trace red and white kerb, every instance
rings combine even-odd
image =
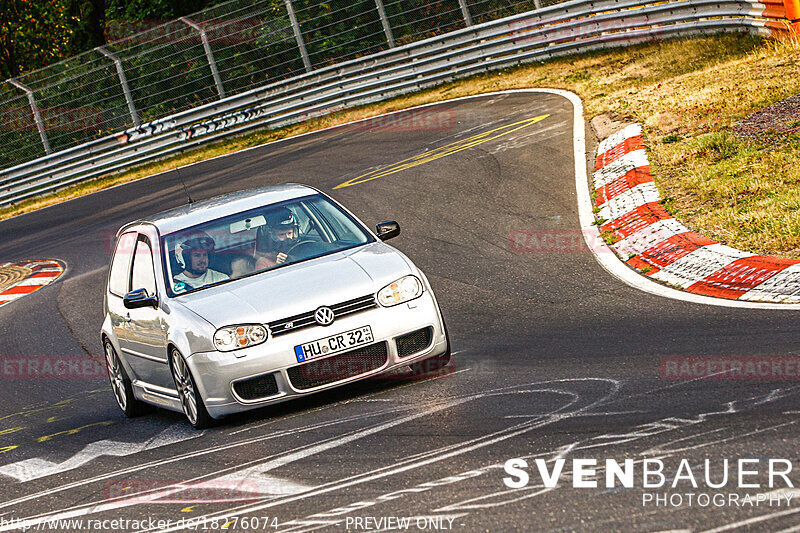
[[[641,135],[641,125],[636,124],[625,127],[599,143],[593,177],[598,219],[602,219],[601,230],[612,233],[618,241],[610,247],[628,264],[650,277],[689,292],[722,298],[766,302],[800,303],[800,261],[753,254],[731,248],[689,230],[667,212],[660,203],[660,196],[654,184]]]
[[[0,267],[16,266],[30,270],[31,274],[0,292],[0,308],[12,301],[29,294],[47,285],[59,277],[64,271],[63,265],[56,261],[50,260],[42,261],[25,261],[13,263],[1,263]]]

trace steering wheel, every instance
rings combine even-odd
[[[295,244],[285,252],[287,258],[292,257],[292,255],[296,253],[302,246],[313,245],[318,244],[314,241],[309,239],[305,239],[300,241]]]

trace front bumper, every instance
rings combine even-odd
[[[446,353],[447,344],[440,312],[432,294],[429,290],[413,301],[388,308],[379,307],[339,318],[328,327],[315,326],[270,338],[261,345],[232,352],[202,352],[191,355],[187,360],[209,414],[215,418],[284,401],[373,376],[431,357]],[[289,377],[288,370],[299,365],[294,350],[296,346],[367,325],[372,328],[374,343],[386,342],[388,350],[387,363],[373,370],[312,388],[298,389]],[[245,400],[236,394],[232,383],[263,374],[274,373],[277,389],[276,393],[263,399]],[[395,338],[426,327],[432,327],[431,341],[427,347],[406,357],[399,356]],[[310,360],[315,362],[329,357],[323,357]]]

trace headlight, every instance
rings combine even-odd
[[[409,275],[399,279],[387,286],[381,289],[377,294],[378,302],[385,307],[389,307],[412,300],[420,296],[424,290],[421,281],[413,275]]]
[[[268,336],[268,332],[266,328],[260,325],[238,325],[220,328],[214,335],[214,344],[217,350],[224,352],[257,345],[266,341]]]

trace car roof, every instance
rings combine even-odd
[[[143,223],[155,225],[161,234],[166,234],[232,214],[267,205],[318,193],[316,189],[308,186],[297,184],[283,184],[233,192],[208,199],[191,203],[155,214],[126,225],[119,232],[129,227]]]

